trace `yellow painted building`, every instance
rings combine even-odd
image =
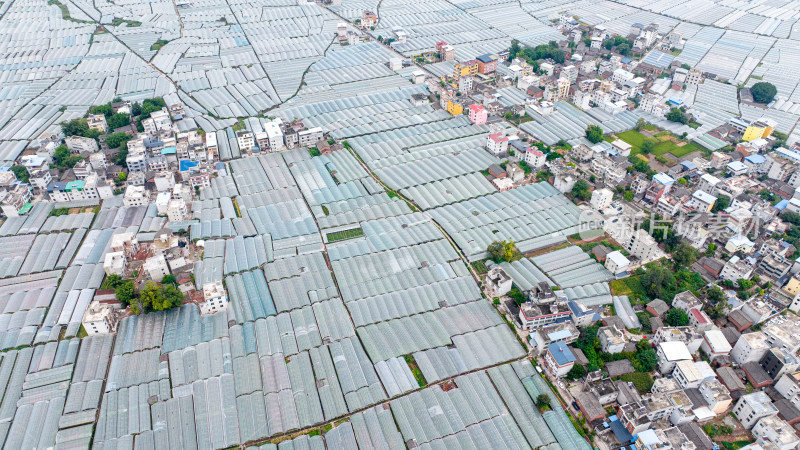
[[[767,139],[772,135],[777,124],[774,120],[767,118],[763,118],[749,124],[743,135],[743,140],[749,142],[756,139],[761,138]]]
[[[454,116],[463,114],[463,105],[456,101],[451,100],[447,100],[447,110],[450,114]]]
[[[478,72],[478,63],[475,59],[464,63],[458,63],[454,65],[453,74],[453,78],[457,79],[463,76],[472,75],[476,75]]]
[[[745,141],[749,142],[759,138],[763,137],[765,133],[765,128],[755,125],[757,124],[752,124],[747,127],[744,133],[742,139]]]
[[[793,279],[792,277],[784,288],[784,290],[788,293],[793,296],[797,296],[800,292],[800,280],[797,279],[793,277]]]

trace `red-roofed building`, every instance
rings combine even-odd
[[[689,309],[689,321],[690,325],[696,328],[698,332],[704,332],[714,327],[713,323],[708,315],[704,312],[696,308]]]
[[[469,107],[469,119],[473,124],[477,125],[481,125],[486,123],[488,118],[488,113],[484,107],[484,106],[476,104],[471,104]]]
[[[487,146],[488,150],[496,156],[503,154],[507,152],[509,139],[500,133],[494,133],[488,135],[487,142]]]
[[[524,161],[532,168],[538,168],[544,166],[546,162],[546,158],[545,154],[538,149],[533,147],[527,149],[524,157]]]

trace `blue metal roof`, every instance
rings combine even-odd
[[[575,357],[563,341],[558,341],[552,343],[547,346],[548,350],[551,354],[559,366],[563,366],[575,361]]]
[[[196,168],[199,164],[198,162],[194,162],[189,160],[181,160],[179,164],[180,166],[180,171],[183,172],[188,171],[194,168]]]

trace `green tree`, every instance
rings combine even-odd
[[[107,136],[105,139],[106,146],[107,144],[109,148],[119,148],[120,150],[124,147],[127,147],[127,143],[131,138],[131,136],[123,132],[118,132]]]
[[[650,372],[656,369],[658,361],[657,353],[651,348],[639,351],[635,355],[635,365],[637,370],[641,372]]]
[[[91,108],[90,107],[89,113],[94,114],[102,114],[106,116],[110,116],[114,113],[110,104],[105,104],[103,105],[98,105]]]
[[[650,138],[645,138],[642,142],[640,149],[643,154],[648,154],[652,153],[655,147],[655,143],[654,139]]]
[[[712,212],[718,212],[726,209],[730,206],[731,198],[725,195],[719,195],[717,199],[712,208]]]
[[[54,153],[53,158],[54,163],[58,169],[64,170],[69,169],[75,166],[79,161],[84,160],[79,156],[70,154],[69,150],[66,146],[62,145],[55,149]]]
[[[631,190],[625,190],[623,193],[623,199],[628,202],[629,202],[633,201],[634,196],[634,192]]]
[[[536,398],[536,406],[541,409],[550,406],[550,397],[546,394],[539,394]]]
[[[680,243],[672,254],[672,259],[676,270],[680,268],[689,268],[696,261],[698,256],[696,250],[692,247],[684,243]]]
[[[177,283],[175,278],[174,275],[169,274],[164,276],[161,282],[162,285],[167,285],[171,284],[177,286]]]
[[[87,119],[74,119],[70,121],[61,123],[62,130],[65,136],[81,136],[95,139],[102,134],[100,131],[90,129],[86,120]]]
[[[121,113],[117,113],[110,116],[107,120],[107,124],[110,130],[114,130],[116,129],[130,124],[130,116],[127,114]]]
[[[666,298],[672,288],[674,291],[675,281],[675,277],[671,271],[661,266],[654,266],[642,275],[640,279],[641,284],[644,286],[646,294],[651,298]]]
[[[593,143],[598,143],[603,140],[603,132],[602,128],[596,125],[589,125],[585,131],[585,135],[588,140]]]
[[[747,279],[741,278],[737,280],[737,283],[741,289],[746,290],[750,289],[751,288],[755,285],[754,281]]]
[[[17,165],[13,165],[10,169],[15,176],[17,180],[23,183],[29,183],[29,173],[27,169],[23,166]]]
[[[571,191],[571,195],[576,199],[584,201],[590,200],[591,196],[591,192],[589,183],[584,180],[578,180],[573,187]]]
[[[750,91],[753,97],[754,101],[765,104],[771,102],[774,98],[777,93],[776,87],[772,83],[762,81],[754,84],[750,89]]]
[[[101,289],[110,290],[116,289],[120,285],[123,280],[121,276],[116,274],[111,274],[106,277],[101,285]]]
[[[522,258],[521,254],[513,241],[507,241],[495,241],[488,246],[487,251],[492,260],[499,263],[503,261],[510,262],[518,260]]]
[[[586,372],[582,365],[578,364],[575,364],[571,370],[567,373],[566,378],[572,380],[580,379],[586,375]]]
[[[684,326],[688,325],[689,321],[688,315],[685,311],[675,308],[671,308],[667,313],[665,317],[665,322],[669,325],[674,327],[679,326]]]
[[[136,289],[134,281],[128,279],[123,281],[119,283],[115,289],[115,295],[118,301],[125,305],[130,305],[132,301],[136,298]]]
[[[116,178],[117,180],[120,184],[125,182],[126,181],[128,176],[126,172],[120,172],[117,176]]]
[[[634,129],[637,131],[639,131],[646,126],[646,121],[642,118],[640,117],[635,124]]]
[[[687,123],[687,119],[682,111],[678,108],[671,108],[667,115],[667,120],[674,122],[686,124]]]

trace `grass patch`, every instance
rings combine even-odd
[[[328,216],[329,214],[329,209],[324,205],[321,206],[323,212],[325,216]]]
[[[72,18],[69,13],[68,7],[57,0],[48,0],[48,5],[54,5],[59,7],[61,11],[63,20],[69,21],[77,23],[93,23],[78,19]]]
[[[243,119],[239,119],[233,126],[234,133],[236,131],[244,130],[245,128],[245,124]]]
[[[420,387],[426,387],[427,383],[412,354],[407,354],[409,355],[404,355],[404,359],[408,365]]]
[[[718,442],[721,446],[728,450],[737,450],[748,445],[752,443],[751,441],[743,440],[742,441],[728,442]]]
[[[679,146],[675,143],[671,141],[669,133],[666,134],[658,133],[656,139],[660,141],[654,146],[653,155],[660,156],[668,152],[676,157],[680,158],[700,149],[697,144],[690,142],[686,142],[683,146]],[[616,134],[618,137],[632,146],[632,154],[636,155],[641,153],[641,146],[646,136],[639,132],[634,130],[631,130]]]
[[[339,231],[327,234],[327,238],[329,243],[344,240],[351,239],[363,236],[364,234],[363,229],[359,228],[354,229]]]
[[[137,27],[141,26],[141,22],[133,20],[129,20],[115,17],[110,25],[115,27],[120,25],[127,24],[126,26],[129,27]]]
[[[81,338],[80,339],[84,338],[88,336],[88,332],[85,329],[83,325],[81,325],[79,329],[77,334],[77,338]]]
[[[391,198],[399,198],[399,196],[395,191],[391,190],[387,190],[387,195]]]
[[[646,372],[635,372],[633,373],[625,374],[620,377],[621,380],[627,382],[632,382],[634,386],[639,393],[643,393],[650,392],[654,381],[652,375]]]
[[[638,276],[635,276],[611,281],[610,284],[612,295],[626,295],[630,297],[639,298],[646,296],[646,293],[642,285]]]
[[[236,199],[234,198],[232,201],[237,217],[242,217],[242,216],[239,205]]]
[[[157,51],[159,50],[166,45],[169,41],[167,40],[160,40],[162,39],[158,40],[153,44],[151,46],[150,50],[153,51]]]
[[[486,261],[489,259],[484,259],[486,260],[482,260],[471,263],[472,266],[475,271],[480,275],[482,275],[488,273],[488,269],[486,265]]]

